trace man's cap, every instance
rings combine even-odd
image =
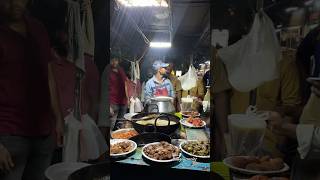
[[[153,64],[153,68],[154,70],[158,70],[158,69],[167,67],[170,65],[167,63],[165,63],[161,61],[155,61]]]

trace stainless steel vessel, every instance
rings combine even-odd
[[[151,102],[148,106],[148,112],[168,113],[174,113],[175,111],[175,109],[173,103],[173,99],[172,97],[160,96],[158,97],[151,98]]]

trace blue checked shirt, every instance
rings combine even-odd
[[[153,97],[157,96],[157,92],[162,92],[166,90],[168,94],[169,97],[175,97],[175,94],[173,86],[170,80],[168,79],[163,79],[165,80],[161,83],[156,80],[155,76],[152,77],[154,78],[149,79],[146,84],[144,91],[145,91],[145,102],[150,102],[150,99]]]

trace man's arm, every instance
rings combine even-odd
[[[197,85],[198,91],[197,89],[198,93],[198,96],[202,101],[205,95],[204,92],[204,87],[205,89],[203,81],[205,79],[199,79],[197,84],[199,85]]]
[[[150,100],[153,96],[152,88],[150,82],[148,81],[145,86],[144,93],[145,91],[145,102],[146,104],[150,103]]]
[[[176,93],[176,101],[177,99],[176,104],[176,109],[177,111],[181,111],[181,107],[180,107],[182,95],[182,89],[180,80],[177,79],[176,86],[176,91],[175,89]]]
[[[172,84],[169,80],[169,85],[170,89],[169,87],[170,95],[170,97],[175,98],[175,89],[174,89]]]
[[[301,103],[300,85],[299,74],[297,66],[294,60],[295,59],[287,59],[293,57],[284,57],[284,58],[281,63],[280,75],[281,81],[280,79],[281,90],[280,95],[281,93],[281,105],[277,107],[277,111],[284,115],[292,116],[294,119],[294,121],[298,121],[297,120],[300,115],[302,110],[299,106]]]

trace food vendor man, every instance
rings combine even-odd
[[[161,61],[155,61],[153,64],[154,76],[150,79],[147,82],[145,88],[145,101],[146,103],[150,103],[150,99],[153,97],[160,96],[166,96],[174,98],[175,96],[175,92],[172,84],[170,80],[164,77],[164,74],[165,76],[167,72],[166,67],[170,66],[168,65],[170,64],[164,63]]]

